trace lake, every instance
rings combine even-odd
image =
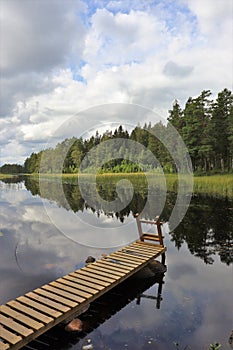
[[[56,178],[44,179],[41,187],[38,180],[30,177],[16,177],[0,181],[0,302],[4,303],[74,270],[83,266],[87,256],[91,255],[99,259],[103,253],[109,253],[137,239],[138,235],[134,214],[143,212],[145,217],[152,220],[160,209],[163,223],[164,240],[167,247],[166,260],[167,271],[162,279],[155,276],[138,275],[94,302],[82,317],[86,325],[85,331],[78,335],[66,334],[62,328],[56,327],[26,349],[82,349],[85,344],[93,344],[93,349],[117,350],[126,349],[135,350],[154,349],[159,350],[190,349],[195,350],[208,349],[211,343],[217,342],[222,345],[221,349],[231,349],[229,340],[233,327],[233,268],[233,201],[226,198],[216,198],[205,195],[193,195],[185,217],[180,224],[170,233],[169,219],[176,200],[176,193],[168,192],[164,201],[164,194],[155,188],[149,193],[144,181],[137,181],[132,196],[130,183],[126,182],[121,193],[121,203],[107,211],[103,203],[116,200],[117,190],[113,180],[99,180],[97,194],[92,196],[91,187],[87,180],[81,191],[76,181],[71,180],[63,181],[62,186]],[[83,192],[88,193],[91,204],[85,200]],[[98,194],[105,201],[98,205]],[[153,232],[153,227],[149,226],[144,228]],[[123,209],[120,204],[128,203]],[[148,204],[146,210],[142,209]]]

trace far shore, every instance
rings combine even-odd
[[[226,197],[233,200],[233,174],[217,174],[215,175],[204,175],[200,176],[194,175],[193,179],[194,179],[193,193],[198,194],[205,194],[215,196]],[[132,180],[132,181],[136,181],[140,178],[152,178],[157,176],[161,178],[163,175],[155,172],[148,173],[144,173],[111,173],[97,174],[97,180],[99,181],[107,179],[111,179],[112,182],[117,181],[122,178],[128,178]],[[165,174],[166,184],[168,190],[176,192],[178,188],[178,179],[177,174]],[[76,179],[81,175],[77,174],[62,174],[62,178],[69,180]],[[60,174],[40,174],[40,175],[41,177],[48,178],[53,178],[60,177]],[[16,175],[4,174],[0,174],[0,179],[8,178]],[[94,174],[87,174],[81,174],[82,178],[83,177],[89,178],[95,176]],[[18,174],[38,178],[39,174]],[[185,182],[185,175],[183,178],[181,177]]]

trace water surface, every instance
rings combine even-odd
[[[138,280],[133,279],[96,302],[83,317],[86,323],[86,332],[80,335],[69,336],[57,329],[51,331],[46,340],[50,347],[36,343],[37,349],[81,349],[86,339],[91,339],[94,349],[139,349],[175,349],[174,342],[179,343],[179,349],[184,349],[187,344],[193,350],[208,349],[210,343],[217,341],[222,344],[222,349],[231,349],[228,341],[233,325],[232,273],[233,253],[233,203],[227,199],[213,198],[206,196],[194,196],[183,221],[173,232],[169,231],[169,217],[176,198],[175,193],[168,193],[166,199],[166,203],[161,216],[164,222],[163,228],[167,250],[166,259],[167,271],[163,279],[162,298],[159,307],[156,298],[160,280],[138,276]],[[51,180],[46,183],[48,191],[41,194],[38,181],[28,178],[0,181],[0,302],[4,303],[82,266],[87,256],[91,255],[99,258],[102,253],[108,253],[138,238],[134,215],[141,211],[148,199],[147,188],[141,183],[136,186],[132,200],[124,209],[118,212],[105,212],[102,208],[91,207],[84,201],[77,184],[63,183],[63,196],[59,190],[55,180]],[[102,183],[98,190],[105,200],[113,200],[116,195],[116,189],[109,181]],[[161,194],[155,189],[150,205],[145,213],[147,217],[153,219],[157,208],[155,203]],[[127,185],[123,194],[127,197]],[[152,230],[151,226],[144,229]]]

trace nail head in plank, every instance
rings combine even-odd
[[[17,301],[11,300],[13,301],[8,302],[7,305],[21,312],[31,316],[31,317],[36,319],[46,324],[53,322],[53,318],[49,317],[48,316],[22,304]]]
[[[38,330],[45,326],[43,325],[45,324],[36,321],[25,315],[16,311],[8,306],[4,305],[3,304],[0,308],[0,312],[12,318],[17,321],[19,321],[24,324],[35,330]]]
[[[54,293],[52,293],[46,290],[39,288],[33,291],[36,292],[36,293],[49,298],[50,299],[55,300],[69,307],[73,307],[72,308],[78,305],[78,303],[67,299],[60,296]]]
[[[14,345],[22,340],[22,337],[20,336],[18,336],[2,327],[0,327],[0,338],[1,338]]]
[[[0,315],[0,323],[4,326],[5,326],[10,329],[11,329],[20,335],[25,337],[30,335],[30,334],[34,333],[32,329],[28,328],[27,328],[16,322],[10,318],[5,316],[1,314]]]
[[[44,285],[42,288],[59,295],[63,297],[77,302],[77,303],[81,303],[81,302],[85,301],[85,299],[76,295],[69,293],[61,289],[53,287],[54,286],[48,285]]]
[[[57,318],[62,315],[62,313],[58,311],[48,307],[42,304],[30,299],[30,298],[23,296],[20,297],[16,299],[16,300],[24,304],[29,307],[33,307],[32,308],[37,310],[45,314],[49,315],[54,318]]]
[[[58,310],[63,313],[69,311],[70,309],[70,308],[66,306],[56,302],[50,299],[46,298],[43,297],[33,292],[30,292],[26,294],[26,296],[37,301],[41,303],[49,306],[57,310]]]

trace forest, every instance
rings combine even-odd
[[[211,99],[211,90],[204,90],[197,98],[188,97],[183,110],[176,99],[173,104],[172,109],[168,111],[168,119],[169,123],[165,125],[160,122],[155,124],[151,122],[143,126],[139,124],[131,131],[126,130],[121,126],[114,130],[106,130],[101,136],[98,131],[88,139],[73,137],[57,144],[55,148],[46,149],[37,153],[33,153],[27,158],[22,166],[17,164],[6,164],[0,167],[0,173],[62,173],[70,173],[74,174],[80,172],[80,163],[85,168],[85,172],[90,173],[97,169],[99,173],[109,173],[151,171],[156,170],[160,163],[165,173],[175,173],[181,170],[182,164],[175,163],[165,145],[169,144],[170,149],[174,149],[178,154],[177,140],[170,137],[169,124],[174,126],[183,139],[192,162],[193,171],[197,174],[228,173],[233,173],[233,93],[225,87],[217,96],[215,100]],[[144,147],[135,148],[135,144],[128,141],[135,141]],[[105,142],[105,141],[121,139],[119,142]],[[154,135],[161,135],[163,143]]]

